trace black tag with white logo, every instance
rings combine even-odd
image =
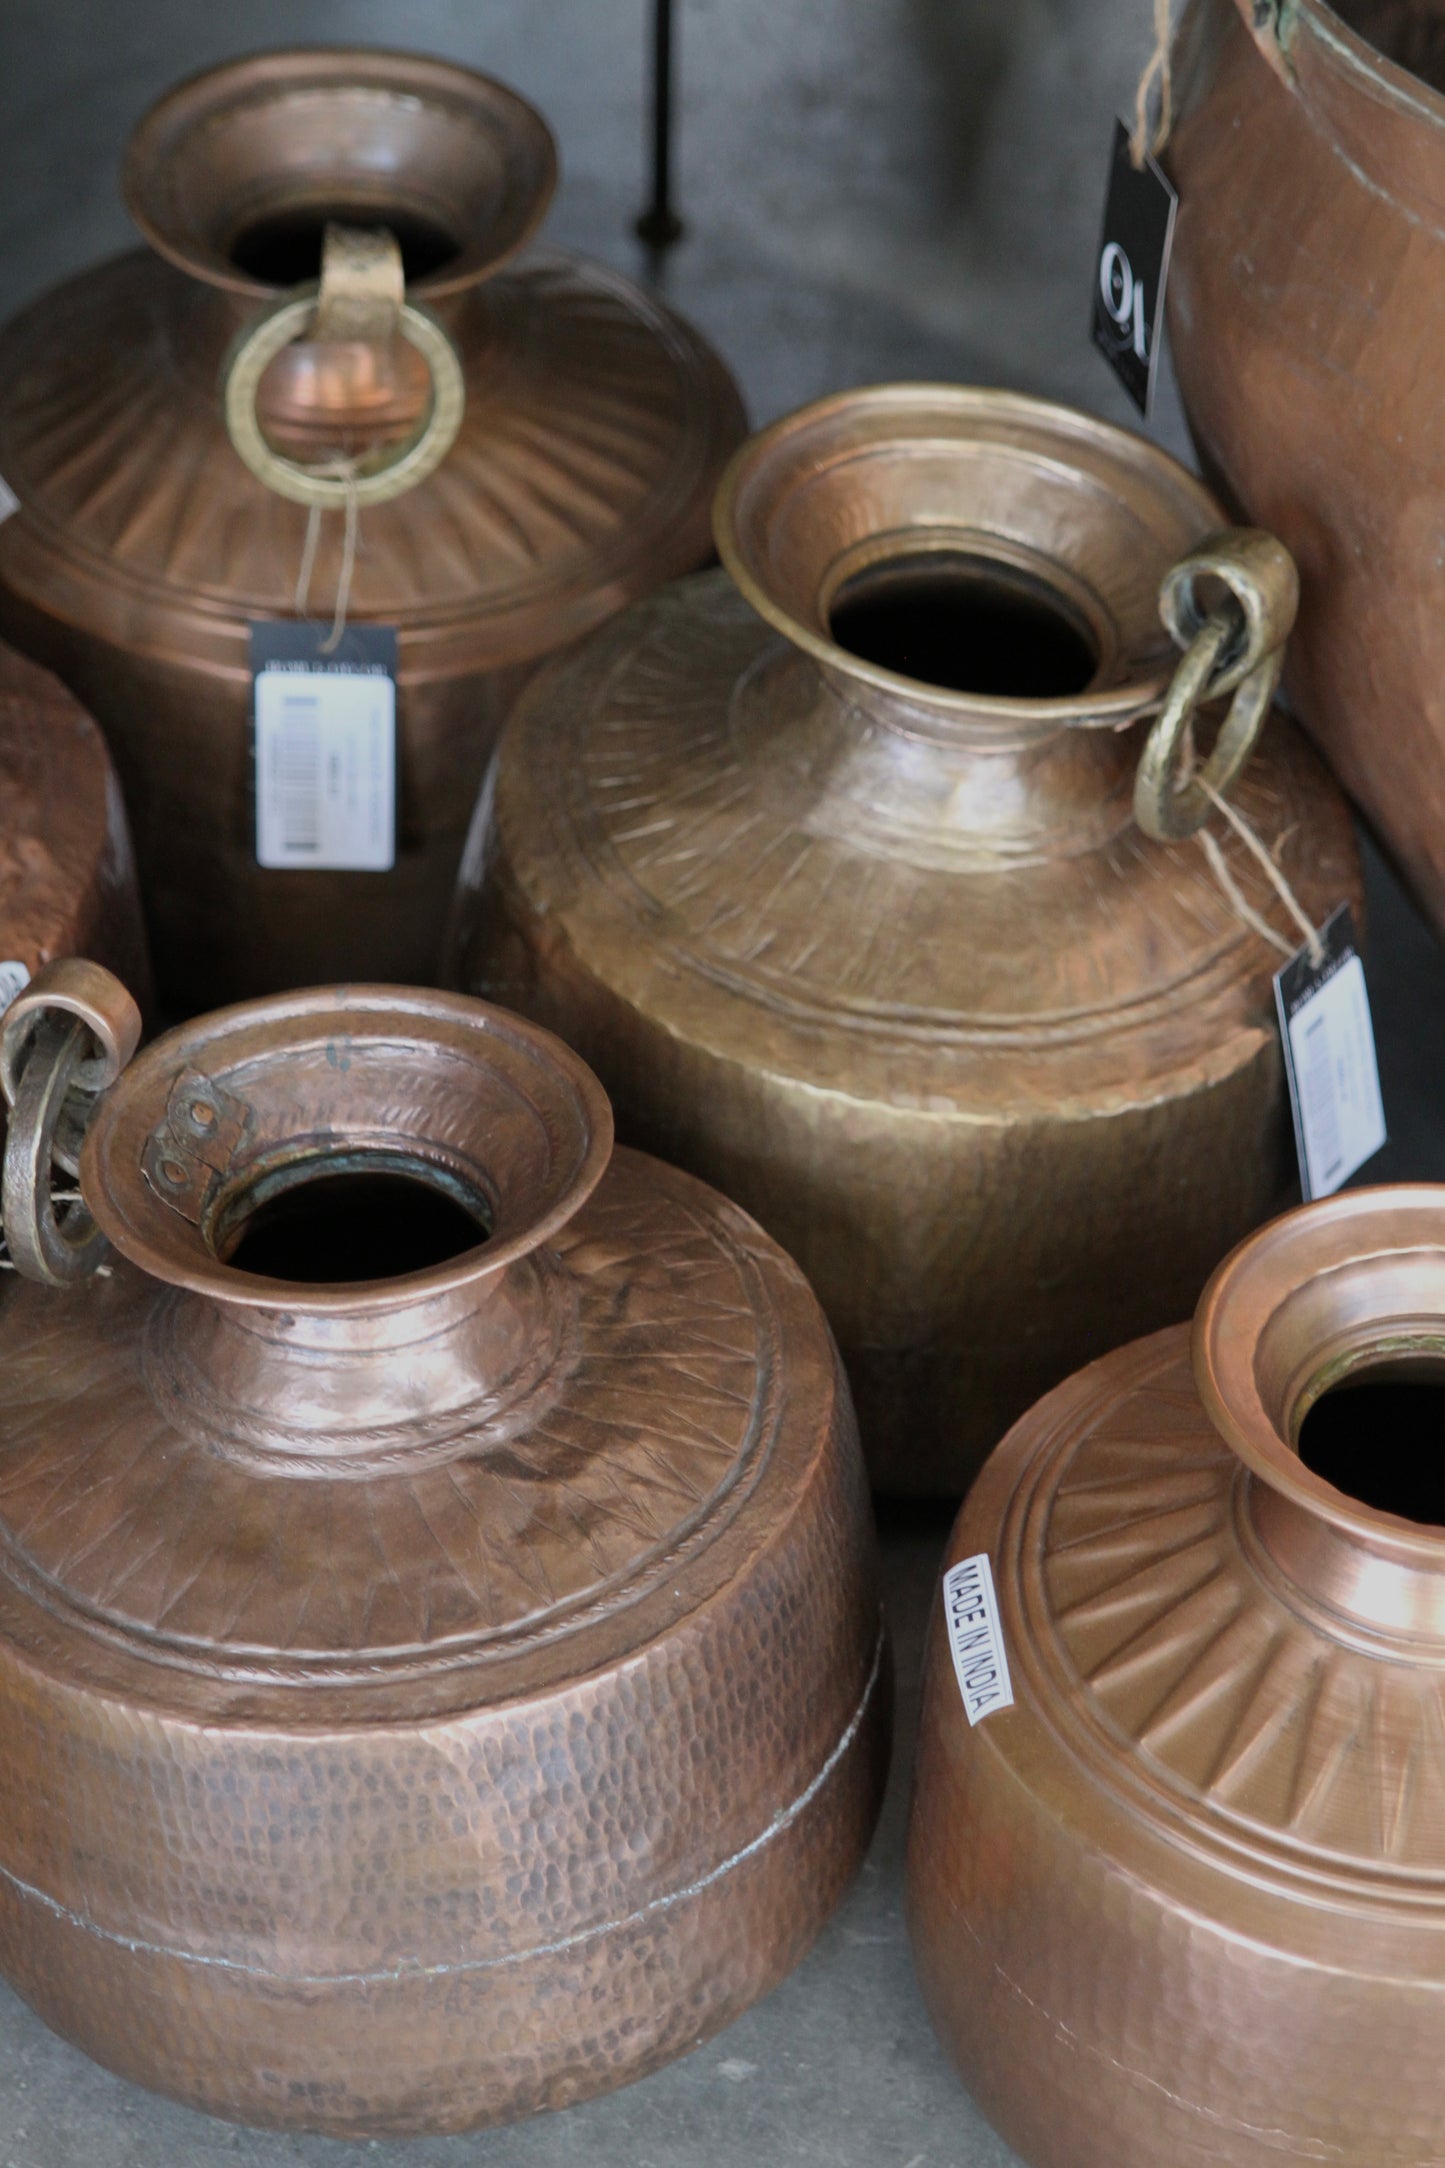
[[[1320,932],[1322,955],[1312,963],[1307,945],[1275,975],[1275,990],[1300,1167],[1302,1193],[1307,1200],[1330,1196],[1386,1143],[1386,1133],[1369,1002],[1349,905],[1340,905]]]
[[[1153,400],[1159,340],[1162,334],[1164,297],[1178,195],[1152,156],[1137,170],[1130,155],[1130,133],[1120,119],[1115,128],[1111,166],[1094,281],[1092,337],[1145,417]]]
[[[397,639],[396,628],[364,624],[345,627],[333,653],[322,653],[330,629],[304,620],[266,620],[251,622],[256,862],[267,869],[385,871],[394,866],[396,825],[396,695]]]

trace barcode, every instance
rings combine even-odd
[[[1333,1182],[1339,1175],[1343,1160],[1328,1023],[1324,1016],[1317,1016],[1308,1024],[1304,1033],[1305,1060],[1300,1085],[1305,1104],[1305,1119],[1312,1146],[1311,1159],[1318,1162],[1317,1183]]]
[[[318,702],[314,696],[288,693],[284,696],[282,717],[274,748],[274,775],[283,849],[288,853],[315,854],[321,846],[321,752]]]

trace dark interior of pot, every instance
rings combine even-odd
[[[1438,0],[1333,0],[1335,12],[1377,51],[1437,90],[1445,90],[1445,10]]]
[[[210,1232],[214,1248],[232,1268],[270,1278],[308,1285],[339,1285],[406,1276],[445,1264],[486,1242],[489,1216],[483,1199],[448,1171],[389,1153],[353,1153],[340,1160],[307,1158],[264,1174],[229,1204],[223,1222]]]
[[[1300,1427],[1296,1449],[1303,1464],[1348,1497],[1375,1509],[1421,1524],[1445,1527],[1445,1361],[1425,1358],[1361,1366],[1314,1401]]]
[[[398,242],[407,286],[440,273],[459,256],[462,246],[456,235],[438,222],[403,206],[385,209],[379,219],[376,205],[335,199],[324,202],[288,206],[242,224],[230,239],[225,251],[232,263],[249,277],[269,286],[284,287],[319,280],[325,228],[329,221],[360,228],[382,224]]]
[[[1098,651],[1084,623],[1041,581],[983,557],[964,552],[932,551],[886,559],[847,580],[832,601],[828,628],[838,645],[867,662],[926,683],[959,692],[1022,699],[1066,698],[1084,691],[1098,669]]]

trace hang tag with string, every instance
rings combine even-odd
[[[259,866],[273,870],[389,871],[396,859],[397,749],[396,706],[397,628],[370,624],[347,624],[341,630],[303,620],[255,620],[249,627],[253,698],[255,853]]]
[[[1307,1201],[1332,1195],[1387,1142],[1387,1137],[1368,994],[1349,904],[1340,904],[1320,931],[1313,956],[1309,942],[1275,974],[1274,985],[1299,1161],[1302,1192]]]
[[[1141,152],[1142,163],[1135,166],[1132,133],[1117,119],[1094,280],[1090,335],[1145,418],[1152,408],[1163,327],[1163,308],[1177,207],[1177,194],[1152,155]]]

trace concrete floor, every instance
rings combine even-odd
[[[690,233],[663,273],[668,294],[712,335],[738,373],[758,421],[834,386],[908,374],[1000,382],[1072,399],[1120,421],[1133,415],[1085,337],[1089,278],[1112,115],[1128,100],[1148,40],[1147,0],[678,0],[685,74],[679,189]],[[595,2104],[489,2137],[365,2146],[246,2133],[153,2099],[95,2069],[0,1988],[0,2168],[148,2168],[404,2162],[411,2168],[720,2168],[757,2163],[843,2168],[1004,2168],[1012,2158],[971,2105],[934,2043],[913,1983],[900,1909],[900,1871],[919,1644],[946,1524],[913,1519],[883,1532],[900,1682],[898,1757],[882,1827],[861,1882],[796,1975],[726,2035],[660,2075]],[[643,0],[237,0],[216,8],[187,0],[14,0],[0,15],[0,312],[131,237],[113,183],[124,134],[151,97],[177,76],[232,52],[307,39],[404,44],[454,55],[511,79],[546,109],[561,138],[565,175],[549,232],[634,271],[643,266],[629,227],[642,191]],[[1445,1126],[1435,1114],[1445,1063],[1445,957],[1372,853],[1372,978],[1391,1142],[1368,1175],[1445,1179]],[[1166,387],[1154,433],[1183,449],[1178,411]]]

